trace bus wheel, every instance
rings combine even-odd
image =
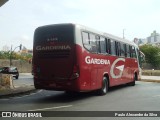
[[[107,77],[103,77],[102,86],[102,88],[97,91],[98,93],[98,95],[105,95],[108,91],[108,85],[109,87],[108,82],[108,81]]]
[[[134,78],[133,82],[129,83],[130,86],[135,86],[135,82],[137,79],[137,74],[135,72],[134,77]]]

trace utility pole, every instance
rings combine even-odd
[[[12,52],[12,46],[11,44],[10,56],[10,68],[12,65],[12,53],[13,53],[15,49],[19,47],[21,51],[22,47],[22,44],[20,44],[20,46],[15,47],[15,48]]]
[[[12,65],[11,57],[12,51],[12,46],[11,44],[10,55],[10,68]]]
[[[125,35],[124,31],[127,29],[123,29],[123,39],[125,39],[124,33]]]

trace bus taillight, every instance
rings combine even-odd
[[[79,72],[79,66],[78,65],[74,65],[73,70],[73,72],[70,78],[70,80],[72,80],[78,78],[80,73]]]

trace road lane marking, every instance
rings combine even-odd
[[[44,90],[39,90],[39,91],[25,95],[20,96],[16,97],[10,97],[13,99],[19,99],[25,97],[31,96],[39,93],[43,91]]]
[[[36,109],[30,110],[26,110],[29,111],[41,111],[45,110],[56,109],[65,108],[73,106],[74,105],[68,105],[66,106],[60,106],[47,108]]]

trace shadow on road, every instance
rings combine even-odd
[[[51,93],[52,91],[49,91],[43,90],[43,92],[39,93],[44,95],[48,93],[49,93],[51,94],[47,96],[47,95],[42,98],[37,100],[38,103],[68,103],[72,102],[76,101],[75,102],[86,99],[97,97],[107,97],[107,94],[111,94],[113,92],[128,88],[129,87],[131,86],[125,85],[119,85],[121,86],[111,87],[108,92],[105,96],[103,96],[97,95],[97,92],[96,91],[88,92],[73,92],[69,93],[63,92],[53,91],[53,94]]]

